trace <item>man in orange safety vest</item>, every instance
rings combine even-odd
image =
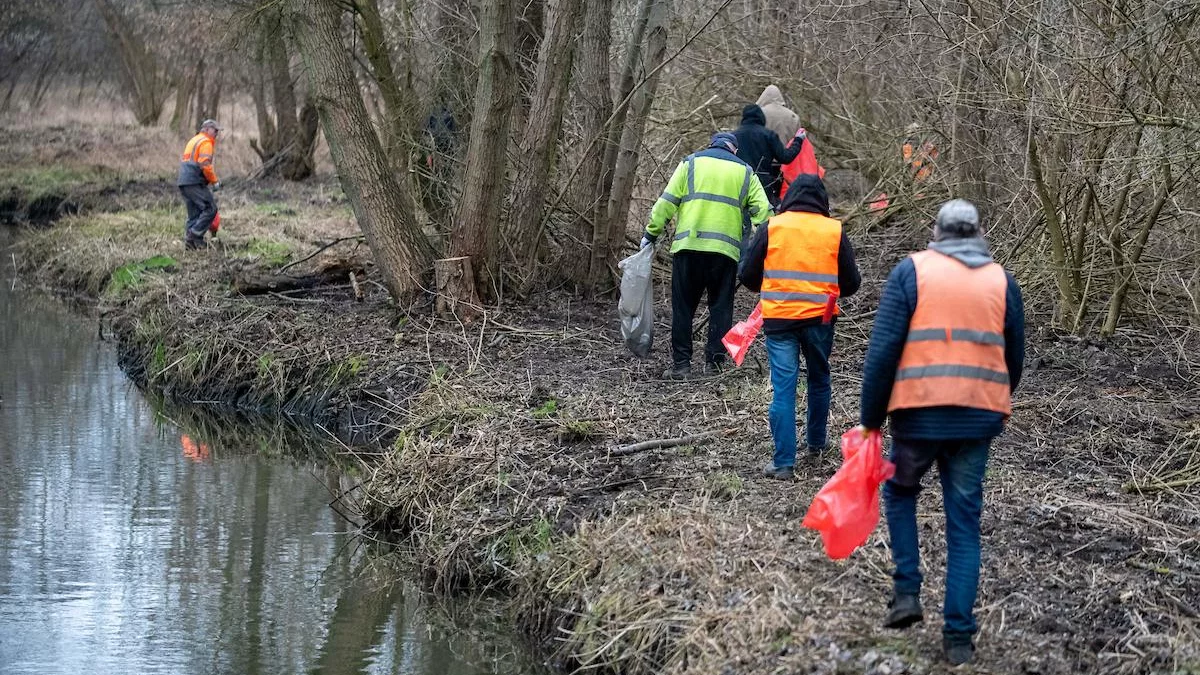
[[[832,388],[829,361],[832,349],[838,298],[853,295],[862,283],[851,244],[839,221],[829,217],[828,197],[823,183],[816,175],[802,174],[792,183],[781,204],[781,212],[758,229],[743,258],[738,277],[748,289],[760,292],[763,322],[773,393],[768,415],[774,446],[773,458],[762,470],[767,477],[787,480],[793,476],[797,449],[796,398],[801,355],[807,368],[807,413],[805,431],[808,460],[814,464],[828,444],[827,430]]]
[[[188,141],[182,154],[178,175],[177,184],[187,208],[187,221],[185,225],[185,248],[190,249],[205,248],[204,236],[210,229],[217,212],[213,192],[220,189],[221,184],[213,167],[216,139],[222,128],[213,118],[202,122],[198,133]]]
[[[936,217],[933,242],[928,249],[911,255],[894,268],[885,285],[871,335],[863,376],[860,418],[862,433],[879,428],[890,415],[895,475],[884,485],[885,508],[894,565],[894,593],[884,627],[901,629],[923,620],[916,504],[922,477],[936,461],[942,486],[946,523],[947,559],[944,610],[943,645],[947,659],[956,665],[972,661],[977,624],[973,614],[980,573],[980,524],[984,478],[991,440],[1002,432],[1012,410],[1010,396],[1021,378],[1024,354],[1024,312],[1020,290],[1012,276],[992,260],[974,205],[958,198],[943,205]]]

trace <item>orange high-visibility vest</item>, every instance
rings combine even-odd
[[[215,146],[214,140],[202,131],[190,139],[186,145],[181,158],[182,163],[191,163],[199,165],[209,183],[214,183],[218,180],[212,165]]]
[[[932,171],[932,161],[939,155],[936,148],[931,141],[924,142],[918,152],[915,140],[909,140],[901,147],[904,160],[909,166],[913,174],[914,180],[923,181],[928,178]]]
[[[808,319],[822,316],[831,297],[839,294],[838,277],[838,256],[842,233],[842,224],[838,221],[818,214],[799,212],[783,212],[768,221],[768,249],[765,260],[761,292],[762,314],[764,318],[793,319]]]
[[[917,277],[917,305],[911,319],[907,339],[898,367],[888,410],[945,406],[960,406],[1011,414],[1011,392],[1005,354],[1004,324],[1006,311],[1007,277],[1002,267],[995,263],[971,269],[949,256],[927,250],[912,255]]]

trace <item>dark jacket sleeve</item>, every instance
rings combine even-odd
[[[885,285],[871,335],[864,368],[860,407],[860,424],[870,429],[879,429],[884,423],[897,369],[906,341],[911,318],[916,306],[917,289],[915,267],[911,259],[905,259],[890,274]]]
[[[1023,301],[1020,289],[1012,275],[1008,274],[1008,287],[1006,295],[1006,309],[1004,333],[1005,337],[1005,356],[1010,382],[1010,389],[1015,391],[1023,374],[1023,365],[1025,354],[1025,325]]]
[[[861,285],[861,276],[856,261],[854,249],[846,233],[843,231],[839,245],[838,260],[838,280],[840,297],[848,297],[854,295],[859,289]]]
[[[775,161],[781,165],[785,165],[793,161],[799,154],[803,143],[803,139],[795,139],[790,146],[785,146],[778,136],[778,135],[767,129],[767,134]]]
[[[740,261],[738,276],[743,286],[754,292],[760,292],[763,280],[764,265],[768,247],[768,232],[770,228],[766,225],[761,225],[752,238]]]

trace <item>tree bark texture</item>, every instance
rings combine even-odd
[[[376,0],[356,0],[355,6],[360,22],[364,51],[371,66],[372,74],[384,103],[385,133],[382,143],[394,160],[401,154],[406,158],[408,154],[395,152],[404,146],[412,114],[395,73],[383,23]],[[409,91],[408,101],[413,100]]]
[[[409,80],[398,79],[392,60],[386,33],[376,0],[356,0],[356,7],[362,30],[364,49],[371,67],[373,77],[384,103],[384,134],[383,145],[399,181],[404,184],[403,195],[406,201],[406,212],[416,213],[416,203],[413,198],[410,176],[412,129],[415,118],[414,104],[416,97]]]
[[[594,247],[604,252],[607,256],[600,260],[599,275],[593,279],[593,283],[609,280],[605,272],[614,268],[617,256],[626,236],[628,215],[634,182],[638,167],[640,150],[647,120],[656,95],[663,61],[666,57],[670,0],[651,0],[646,28],[647,38],[638,75],[644,82],[630,97],[626,122],[623,126],[613,172],[613,183],[604,221],[606,226],[601,234],[607,238],[607,246]]]
[[[554,0],[549,7],[546,32],[540,48],[531,105],[517,155],[508,224],[509,258],[531,271],[536,264],[542,237],[542,222],[551,169],[555,156],[571,70],[580,0]],[[528,278],[532,275],[527,272],[522,275]]]
[[[496,280],[494,271],[506,165],[506,154],[512,110],[515,97],[513,55],[513,42],[515,21],[513,0],[497,0],[484,4],[480,33],[480,67],[463,184],[463,195],[454,222],[450,240],[450,256],[455,257],[470,257],[477,288],[489,297],[490,284]]]
[[[629,99],[635,85],[635,79],[642,61],[644,42],[652,6],[656,0],[640,0],[636,10],[634,27],[627,43],[618,80],[613,90],[613,105],[612,120],[604,131],[603,153],[598,178],[597,194],[600,201],[593,215],[590,239],[592,245],[586,280],[587,284],[595,291],[606,285],[610,279],[610,268],[619,246],[615,249],[611,244],[609,211],[616,165],[631,103]]]
[[[573,93],[582,127],[582,134],[577,145],[585,151],[577,160],[575,177],[567,188],[570,204],[575,214],[570,234],[581,241],[591,241],[593,228],[607,201],[607,196],[601,188],[602,164],[607,145],[606,123],[611,115],[613,106],[610,86],[611,0],[588,0],[584,5],[583,27],[576,56],[577,72]]]
[[[398,184],[369,118],[359,90],[348,51],[341,38],[341,12],[331,0],[291,0],[289,18],[302,56],[312,98],[320,116],[341,183],[391,294],[400,302],[423,288],[422,279],[428,275],[432,258],[432,249],[411,214],[405,210]]]

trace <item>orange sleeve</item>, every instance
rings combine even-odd
[[[201,166],[209,185],[218,182],[218,178],[213,166],[213,159],[215,148],[215,144],[212,139],[205,138],[201,141],[197,150],[197,161]]]

